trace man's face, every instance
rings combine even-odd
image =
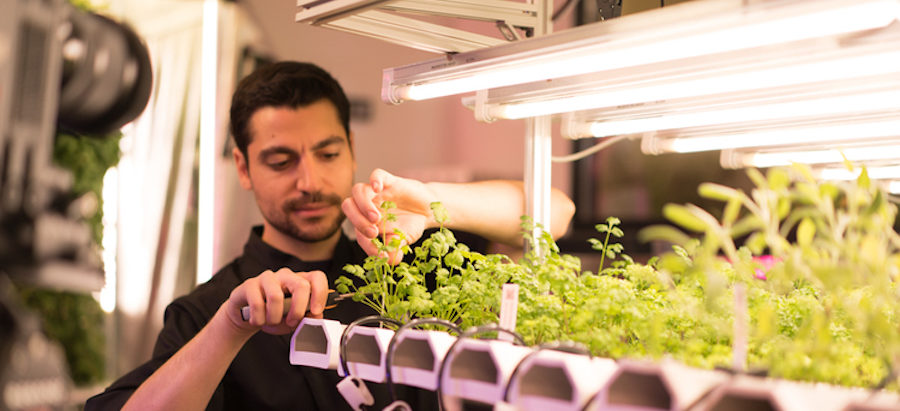
[[[247,159],[238,149],[234,150],[241,186],[252,190],[265,221],[266,233],[273,229],[284,235],[303,242],[318,242],[332,237],[339,229],[344,217],[340,207],[341,201],[350,195],[356,164],[351,150],[349,137],[340,123],[336,109],[329,101],[323,99],[313,104],[295,109],[287,107],[265,107],[255,112],[250,119],[250,133],[252,137],[247,149]]]

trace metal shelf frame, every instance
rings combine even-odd
[[[539,37],[552,32],[553,1],[549,0],[512,1],[508,0],[297,0],[298,11],[294,17],[297,22],[340,30],[426,51],[445,54],[451,60],[453,55],[502,45],[520,39],[515,29],[524,29],[533,37]],[[525,211],[535,224],[534,238],[538,238],[540,228],[550,233],[551,162],[551,118],[546,116],[526,119],[524,184],[526,201]],[[503,38],[496,38],[403,16],[402,14],[432,16],[479,21],[495,22]]]

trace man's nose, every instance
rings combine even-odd
[[[299,191],[308,192],[314,192],[319,190],[321,184],[320,173],[317,167],[311,159],[307,158],[303,158],[300,163],[300,168],[299,166],[296,186]]]

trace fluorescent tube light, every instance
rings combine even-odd
[[[823,37],[852,33],[886,26],[897,19],[900,6],[896,0],[818,0],[798,1],[709,0],[691,2],[610,20],[549,35],[483,50],[461,53],[441,59],[404,67],[385,70],[382,98],[395,103],[407,100],[418,100],[565,77],[729,52]]]
[[[894,194],[900,194],[900,180],[889,181],[887,189],[889,193]]]
[[[517,0],[298,0],[295,21],[311,24],[375,38],[400,45],[430,52],[443,53],[463,52],[507,43],[507,39],[495,37],[414,18],[408,18],[400,15],[431,16],[503,23],[512,33],[514,28],[543,30],[538,28],[545,25],[552,10],[541,6],[550,0],[522,2]]]
[[[672,99],[696,97],[716,93],[734,93],[800,84],[809,84],[896,73],[900,73],[900,49],[871,55],[866,55],[794,65],[789,65],[754,71],[732,73],[716,76],[695,78],[684,81],[673,80],[660,84],[624,88],[617,90],[603,89],[582,94],[551,99],[516,103],[493,105],[489,107],[489,116],[496,119],[516,119],[606,107],[620,106]]]
[[[853,180],[859,177],[862,168],[856,168],[852,171],[844,167],[829,167],[831,168],[814,169],[813,173],[818,179],[825,180]],[[866,166],[866,170],[869,178],[877,180],[896,180],[900,179],[900,165],[891,165],[887,166]]]
[[[787,166],[793,163],[814,164],[839,164],[846,160],[859,164],[874,161],[895,160],[900,162],[900,141],[891,141],[884,144],[827,148],[801,148],[767,151],[754,151],[750,152],[737,150],[724,150],[721,155],[721,165],[725,168],[732,168],[755,167],[764,168],[778,166]]]
[[[735,148],[764,147],[773,146],[821,144],[900,137],[900,118],[895,117],[887,119],[853,122],[849,121],[836,124],[808,125],[743,132],[732,132],[724,131],[715,134],[692,136],[684,134],[671,139],[656,133],[645,135],[642,141],[642,149],[645,153],[656,154],[667,152],[694,152]]]
[[[735,123],[781,120],[815,116],[843,115],[849,112],[859,112],[895,110],[900,114],[900,89],[854,95],[818,98],[796,101],[755,105],[724,109],[662,115],[617,120],[584,122],[577,126],[570,138],[589,137],[602,137],[635,134],[653,131]]]

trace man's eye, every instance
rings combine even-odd
[[[280,158],[276,159],[271,159],[266,161],[266,165],[273,169],[281,169],[285,168],[290,165],[291,159],[289,158]]]
[[[319,154],[321,158],[328,160],[334,159],[338,157],[340,154],[340,152],[322,152]]]

